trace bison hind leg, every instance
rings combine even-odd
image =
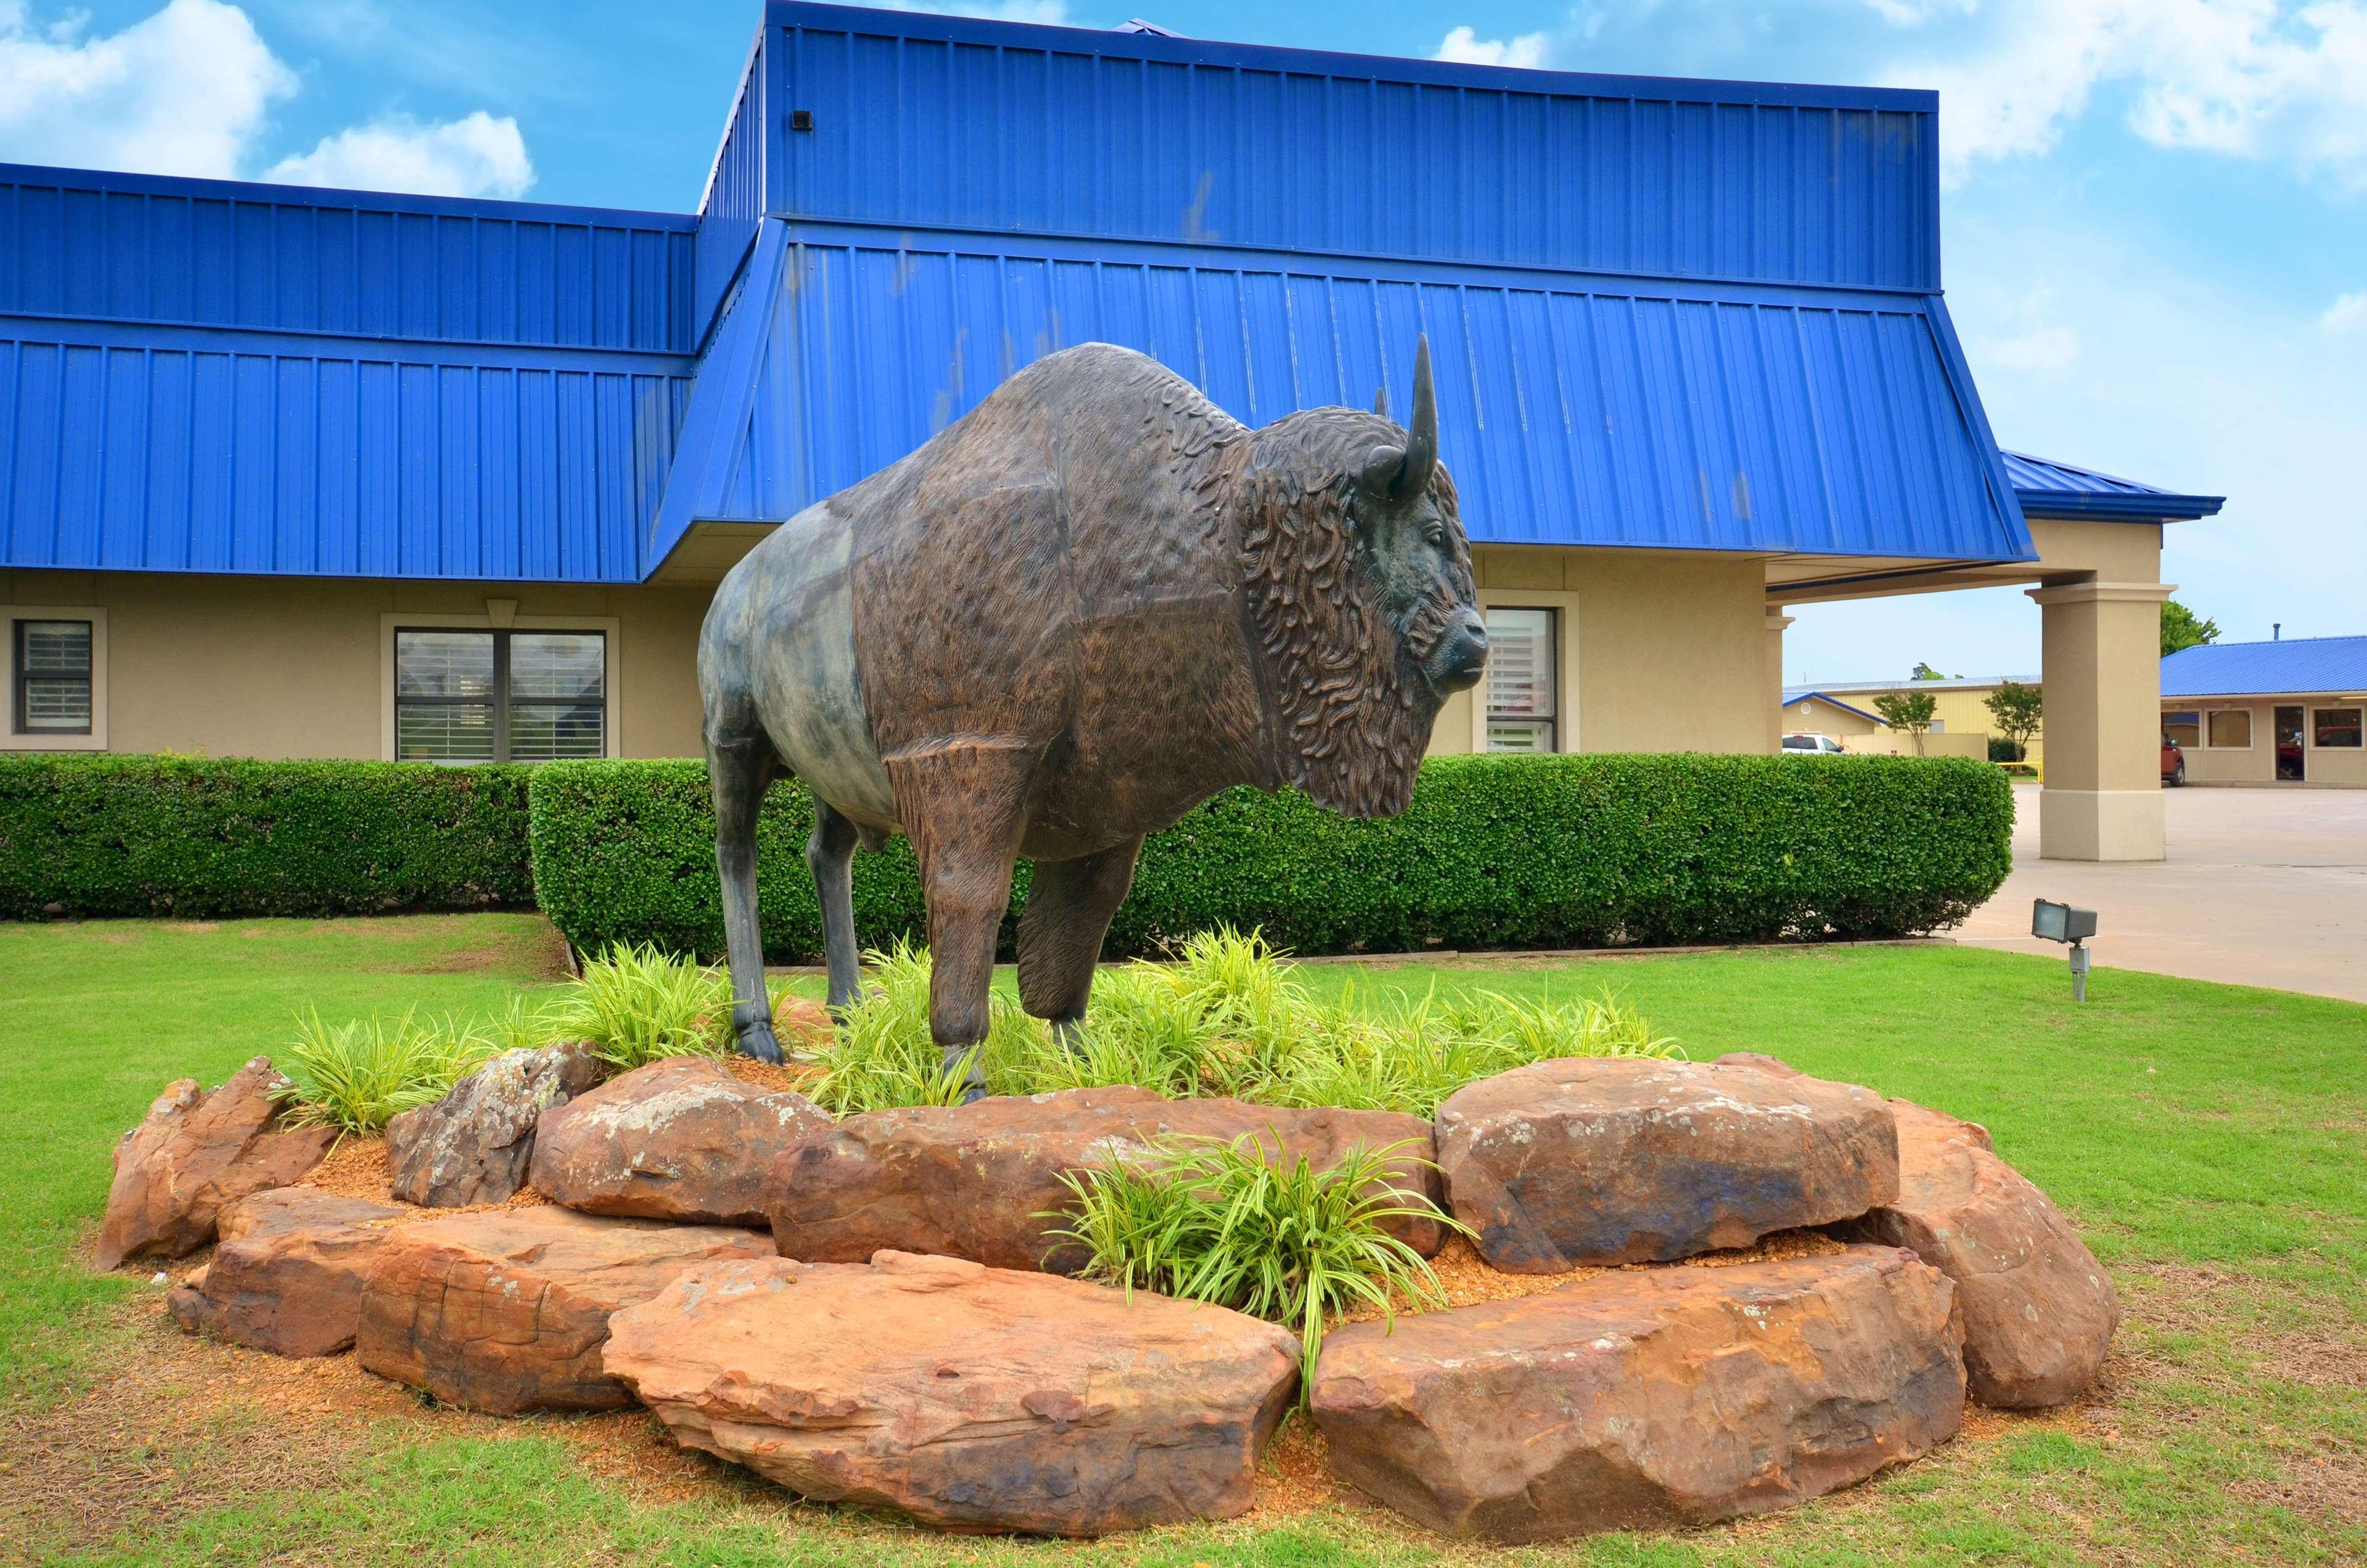
[[[776,1064],[785,1060],[774,1030],[764,977],[757,890],[757,824],[765,790],[781,767],[769,740],[761,734],[722,733],[711,721],[705,742],[717,821],[717,858],[726,930],[729,970],[733,990],[732,1023],[738,1050],[757,1060]]]
[[[1138,836],[1093,855],[1036,865],[1020,924],[1018,949],[1018,986],[1025,1011],[1051,1022],[1056,1036],[1071,1052],[1088,1005],[1092,982],[1109,925],[1130,887],[1142,838]]]

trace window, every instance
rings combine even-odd
[[[1488,635],[1486,744],[1490,752],[1553,753],[1557,751],[1557,647],[1555,612],[1547,608],[1489,608],[1484,612]]]
[[[93,623],[87,620],[27,619],[15,620],[13,729],[19,735],[88,735],[93,732]]]
[[[398,759],[449,763],[527,762],[606,756],[606,637],[598,632],[419,629],[395,631],[395,755]]]
[[[2319,748],[2359,749],[2362,744],[2362,709],[2359,707],[2316,709],[2313,713],[2313,744]]]
[[[2248,749],[2251,745],[2251,713],[2248,710],[2212,710],[2208,716],[2209,745],[2213,748]]]
[[[2200,712],[2193,710],[2171,710],[2163,713],[2161,722],[2165,737],[2183,749],[2196,749],[2202,745]]]

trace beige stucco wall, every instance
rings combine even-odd
[[[710,590],[571,586],[18,571],[0,573],[0,606],[90,606],[107,610],[107,748],[122,754],[175,750],[220,756],[375,758],[386,755],[385,617],[416,615],[447,625],[514,614],[518,625],[558,620],[612,632],[613,754],[629,756],[694,756],[700,748],[694,646]]]
[[[214,756],[378,757],[388,755],[387,628],[411,616],[426,624],[571,624],[610,632],[616,756],[697,756],[699,747],[694,644],[711,589],[565,585],[0,571],[0,606],[87,607],[106,611],[106,749],[123,753],[174,750]],[[1766,683],[1770,640],[1761,565],[1756,559],[1668,552],[1481,548],[1476,561],[1482,604],[1547,607],[1557,610],[1564,750],[1764,752],[1773,748]],[[1470,751],[1482,742],[1476,693],[1449,701],[1434,732],[1433,752]]]
[[[1482,605],[1557,609],[1562,677],[1560,745],[1566,751],[1686,751],[1762,754],[1774,748],[1775,736],[1768,722],[1766,674],[1770,638],[1762,565],[1757,558],[1700,553],[1483,545],[1475,550],[1475,567]],[[1477,693],[1449,701],[1433,733],[1433,754],[1473,751],[1483,740]]]
[[[2203,744],[2182,747],[2190,784],[2255,784],[2299,787],[2294,781],[2277,779],[2273,714],[2278,706],[2301,706],[2304,710],[2302,784],[2352,788],[2367,787],[2367,749],[2316,746],[2313,709],[2359,707],[2361,703],[2318,697],[2286,699],[2236,698],[2161,700],[2161,712],[2191,711],[2201,715]],[[2209,744],[2209,713],[2235,710],[2248,711],[2251,717],[2251,744],[2248,747],[2215,747]]]

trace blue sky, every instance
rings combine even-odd
[[[1944,267],[1950,303],[2001,442],[2164,485],[2231,497],[2220,518],[2171,528],[2164,574],[2233,639],[2367,632],[2367,0],[1444,0],[1437,4],[1017,0],[934,7],[1100,28],[1138,16],[1195,36],[1572,69],[1931,86],[1942,93]],[[461,4],[455,0],[0,0],[0,159],[686,210],[695,204],[758,9],[753,0]],[[1825,680],[1899,674],[1920,658],[1954,674],[2035,671],[2039,614],[2013,590],[1805,608],[1787,642],[1786,676]]]

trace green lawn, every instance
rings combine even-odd
[[[1517,994],[1614,988],[1698,1058],[1749,1048],[1972,1117],[2076,1218],[2119,1282],[2128,1319],[2100,1396],[2044,1419],[1977,1415],[1962,1438],[1925,1461],[1778,1517],[1664,1538],[1604,1538],[1550,1551],[1453,1551],[1366,1507],[1342,1506],[1077,1545],[952,1540],[791,1501],[703,1460],[656,1474],[611,1452],[641,1416],[502,1423],[418,1407],[343,1365],[316,1372],[183,1340],[164,1324],[144,1275],[94,1278],[74,1259],[103,1207],[109,1146],[168,1078],[192,1074],[210,1085],[281,1038],[297,1010],[482,1012],[553,977],[549,932],[533,916],[490,916],[0,928],[0,1558],[84,1562],[805,1563],[1411,1564],[1444,1561],[1679,1564],[2361,1562],[2367,1550],[2367,1007],[2101,970],[2078,1008],[2060,962],[1944,946],[1390,968],[1324,963],[1303,971],[1316,990],[1481,986]],[[305,1396],[304,1375],[355,1392],[344,1403]]]

